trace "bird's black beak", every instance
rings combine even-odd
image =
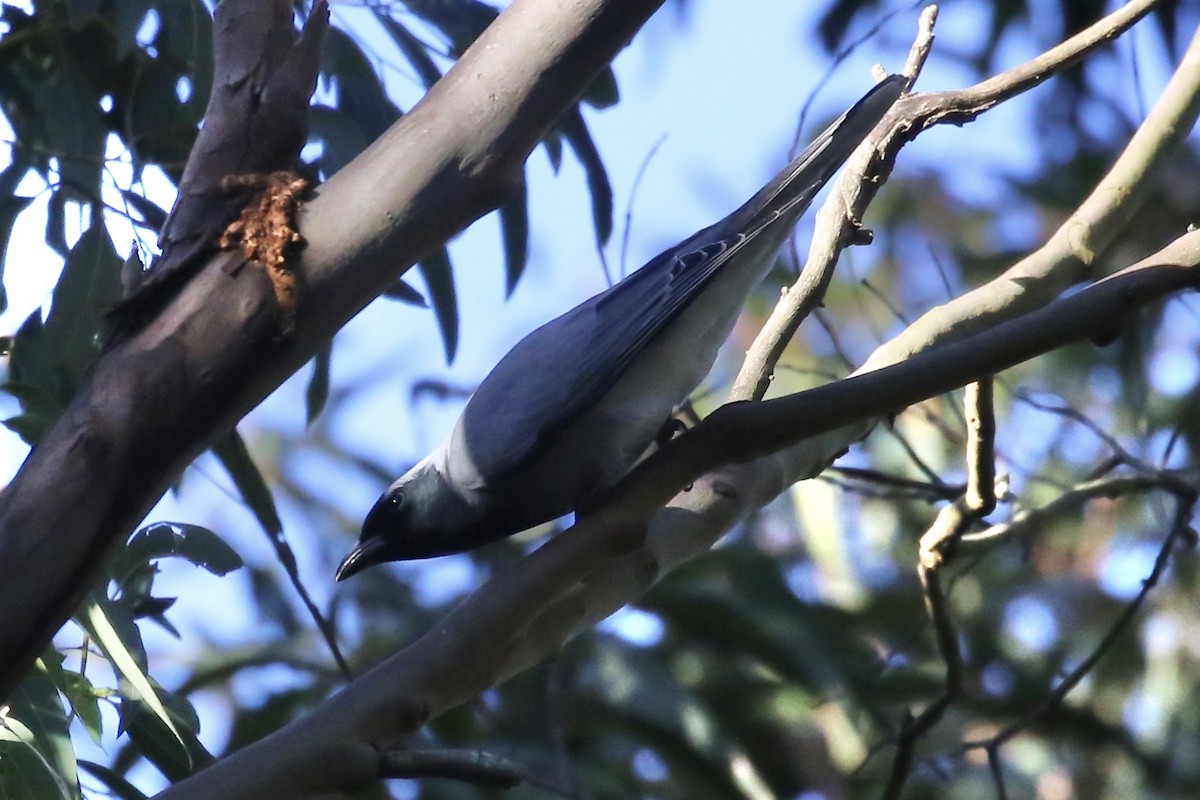
[[[384,548],[384,541],[377,536],[358,542],[355,546],[342,561],[335,574],[335,581],[339,582],[352,576],[384,560],[381,556]]]

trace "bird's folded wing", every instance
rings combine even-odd
[[[729,240],[702,241],[705,230],[684,243],[698,246],[671,248],[613,287],[531,333],[507,354],[479,387],[463,413],[463,442],[483,482],[490,485],[536,458],[560,433],[600,400],[652,340],[686,308],[745,239],[740,234]]]

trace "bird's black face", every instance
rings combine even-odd
[[[376,502],[365,518],[358,543],[343,560],[336,571],[335,580],[341,581],[373,565],[398,558],[388,554],[390,542],[403,538],[408,516],[405,496],[402,489],[395,489],[387,492]]]
[[[447,535],[446,528],[448,520],[458,508],[457,504],[440,504],[436,517],[429,518],[421,513],[419,492],[423,486],[415,481],[388,490],[375,504],[365,517],[358,543],[342,561],[335,575],[335,580],[341,581],[377,564],[392,561],[425,559],[466,551],[480,544],[470,525],[457,530],[460,535]]]

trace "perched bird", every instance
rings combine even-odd
[[[640,459],[675,409],[709,372],[749,293],[762,280],[797,221],[817,193],[899,97],[907,82],[902,75],[885,78],[827,129],[763,189],[732,214],[665,251],[625,279],[527,335],[495,367],[470,398],[448,439],[390,486],[366,516],[359,542],[338,567],[337,581],[380,562],[427,558],[469,550],[594,504]]]

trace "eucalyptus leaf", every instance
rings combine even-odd
[[[162,724],[180,745],[184,744],[182,735],[168,714],[162,700],[154,689],[147,674],[143,670],[137,659],[117,631],[107,611],[96,601],[87,604],[84,614],[85,625],[89,633],[101,648],[117,673],[137,692],[137,698]]]
[[[130,783],[123,777],[113,770],[103,765],[80,758],[78,765],[100,782],[119,800],[147,800],[147,796]]]
[[[452,363],[456,352],[458,333],[458,315],[457,300],[453,280],[452,268],[447,249],[443,246],[421,261],[417,266],[427,286],[436,320],[442,337],[447,363]]]
[[[131,698],[125,698],[121,704],[121,714],[126,733],[142,755],[153,764],[170,780],[179,781],[214,762],[214,758],[197,738],[198,724],[194,710],[186,698],[164,692],[166,700],[165,717],[150,709],[147,704]]]
[[[113,572],[113,579],[121,584],[136,570],[156,559],[171,557],[181,558],[215,575],[221,576],[241,567],[244,563],[240,557],[224,540],[211,530],[197,525],[174,522],[157,522],[143,527],[134,534],[119,555],[118,563]]]
[[[250,456],[244,441],[235,429],[224,437],[213,446],[212,451],[224,466],[245,501],[264,530],[273,538],[282,533],[282,525],[269,486]]]
[[[50,313],[43,325],[38,311],[29,317],[19,330],[14,343],[14,380],[31,384],[55,397],[63,407],[70,399],[92,361],[99,355],[104,326],[104,314],[121,296],[120,277],[121,262],[101,221],[89,228],[70,250],[61,276],[53,294]]]
[[[589,192],[592,200],[593,219],[597,243],[602,246],[607,242],[611,235],[613,226],[613,192],[601,156],[592,139],[579,108],[575,107],[564,116],[561,126],[564,136],[584,168]]]
[[[402,279],[398,279],[393,285],[383,292],[381,296],[407,304],[423,308],[428,308],[429,306],[424,296],[416,289]]]
[[[330,389],[330,368],[332,344],[330,343],[319,349],[313,360],[313,371],[306,392],[306,423],[309,427],[321,414],[328,400]]]
[[[528,212],[528,193],[526,183],[522,180],[519,185],[500,206],[499,214],[505,258],[506,296],[511,296],[526,266],[528,257],[529,221]]]
[[[5,701],[7,706],[0,715],[0,796],[8,800],[51,800],[58,798],[73,800],[80,797],[74,750],[68,731],[69,722],[58,692],[45,664],[39,659],[34,668]]]

